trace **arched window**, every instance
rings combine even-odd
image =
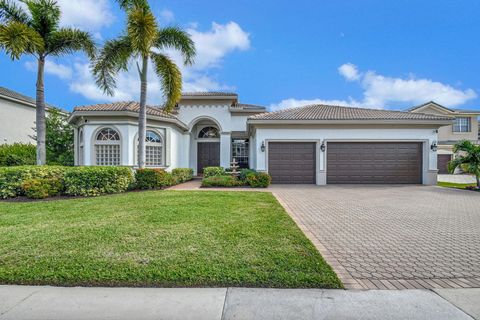
[[[98,132],[96,136],[94,147],[95,147],[95,153],[96,165],[103,166],[109,166],[120,165],[120,137],[119,133],[115,130],[110,128],[105,128]]]
[[[146,141],[145,152],[145,162],[146,166],[150,166],[157,167],[163,165],[163,142],[161,136],[157,132],[150,130],[146,131],[146,136],[145,143]]]
[[[212,126],[208,126],[201,129],[198,135],[198,138],[203,139],[211,139],[218,138],[220,137],[219,132],[217,128]]]
[[[78,165],[83,165],[84,163],[84,138],[83,129],[80,129],[79,133],[79,137],[78,146],[79,146],[78,153]]]

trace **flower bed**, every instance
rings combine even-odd
[[[231,187],[248,186],[252,188],[266,188],[270,185],[271,181],[271,176],[264,172],[257,172],[251,169],[245,169],[241,170],[237,178],[237,176],[231,174],[227,174],[224,168],[220,167],[209,167],[204,169],[204,176],[202,180],[202,187]]]

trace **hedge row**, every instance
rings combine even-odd
[[[241,170],[238,176],[228,175],[223,167],[208,167],[204,169],[204,176],[202,180],[202,187],[228,187],[245,186],[249,186],[253,188],[265,188],[269,186],[271,182],[271,177],[267,173],[261,172],[257,172],[251,169],[245,169]]]
[[[34,165],[36,162],[36,146],[32,144],[15,143],[9,145],[5,144],[0,145],[0,167],[10,166]]]
[[[193,173],[192,169],[177,169],[172,173],[168,173],[162,170],[149,169],[137,170],[135,176],[131,169],[126,167],[74,167],[52,166],[21,166],[17,167],[0,167],[0,198],[6,199],[21,196],[38,199],[45,198],[62,194],[72,196],[96,196],[104,194],[120,193],[132,189],[156,189],[184,182],[192,179]]]

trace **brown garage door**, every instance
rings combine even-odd
[[[334,143],[330,142],[327,146],[327,184],[422,184],[422,144],[409,142],[401,143],[363,143],[359,142],[351,143]]]
[[[448,161],[449,163],[452,159],[452,155],[448,154],[439,154],[437,159],[438,173],[441,174],[448,174]]]
[[[303,142],[270,142],[268,145],[268,171],[272,178],[272,183],[279,184],[315,184],[315,176],[316,160],[315,143]]]

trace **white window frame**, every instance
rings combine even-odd
[[[469,117],[457,117],[456,119],[455,117],[454,123],[452,126],[452,131],[456,133],[467,133],[471,132],[471,118]]]
[[[121,144],[122,138],[119,130],[113,127],[103,127],[96,131],[94,137],[93,150],[92,155],[93,153],[94,161],[95,165],[100,166],[117,166],[121,165],[122,161],[122,155]],[[98,160],[99,156],[98,154],[99,148],[103,147],[105,146],[118,146],[118,163],[111,160],[105,160],[101,161],[101,164]],[[120,140],[97,140],[98,136],[102,131],[108,129],[116,132]]]
[[[145,153],[145,162],[146,162],[145,166],[151,168],[162,168],[166,167],[166,148],[165,139],[163,134],[157,130],[148,128],[150,129],[145,130],[147,131],[146,138],[148,135],[148,131],[152,132],[157,135],[160,139],[160,144],[152,142],[145,141],[146,152]],[[148,151],[148,147],[161,147],[161,160],[160,164],[148,164],[147,157]],[[138,167],[138,132],[134,139],[135,157],[134,162]]]
[[[84,130],[80,128],[79,133],[78,140],[79,144],[78,153],[78,165],[83,165],[84,163]]]

